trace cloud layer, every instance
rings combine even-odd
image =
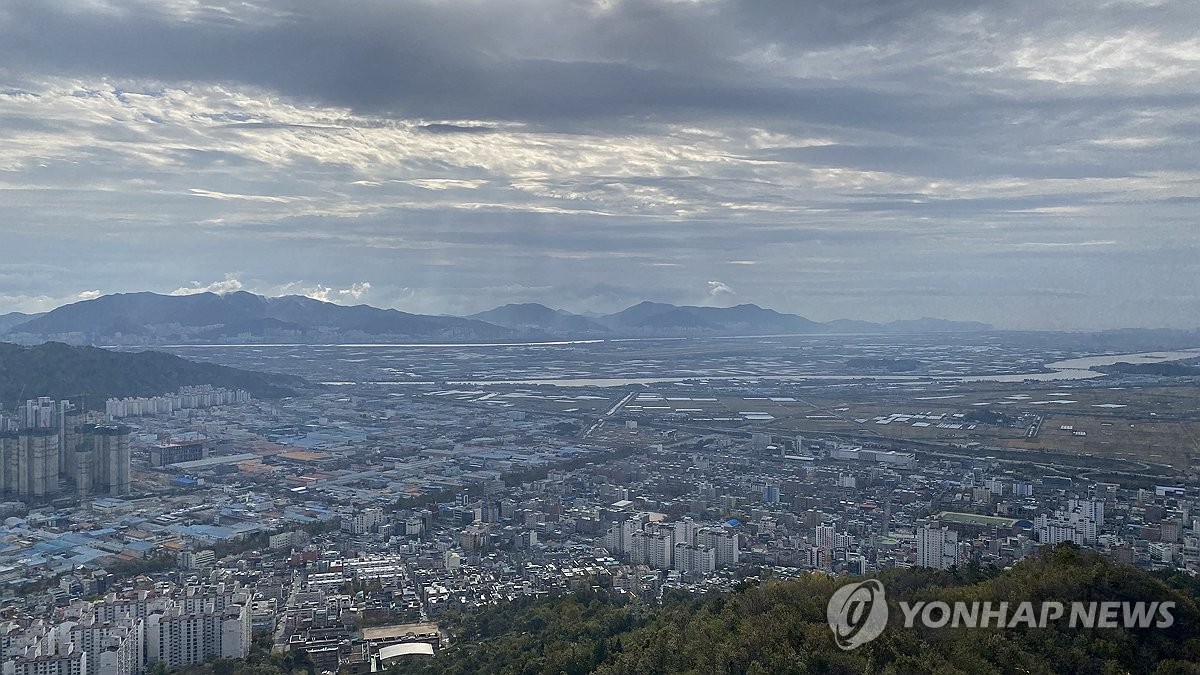
[[[848,317],[882,320],[928,315],[983,320],[1010,327],[1200,326],[1200,37],[1200,9],[1193,2],[934,2],[665,0],[416,2],[0,0],[0,221],[6,255],[0,261],[0,310],[37,310],[100,292],[230,290],[278,291],[434,313],[477,311],[502,302],[539,301],[576,310],[609,311],[642,299],[707,304],[754,302],[820,319]]]

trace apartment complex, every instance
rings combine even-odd
[[[0,488],[6,497],[38,502],[51,500],[65,493],[64,484],[73,485],[80,499],[96,495],[116,496],[127,495],[130,490],[130,427],[116,424],[96,424],[87,422],[87,416],[68,401],[55,401],[47,397],[27,401],[14,416],[0,416]]]

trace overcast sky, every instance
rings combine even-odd
[[[719,305],[752,302],[820,320],[937,317],[980,320],[1012,328],[1198,327],[1200,311],[1200,2],[1168,1],[780,0],[360,1],[266,0],[0,0],[0,311],[37,311],[107,292],[244,289],[267,294],[295,293],[427,313],[469,313],[507,302],[535,301],[576,311],[612,311],[642,300]]]

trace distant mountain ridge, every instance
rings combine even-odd
[[[596,337],[655,337],[784,334],[966,332],[991,330],[988,324],[927,318],[886,323],[844,320],[823,323],[750,304],[727,307],[680,306],[646,301],[612,314],[585,316],[533,303],[509,304],[465,317],[422,315],[362,305],[347,306],[294,295],[271,298],[240,291],[226,294],[205,293],[177,296],[146,292],[108,295],[66,305],[40,315],[0,315],[0,334],[18,342],[53,340],[89,344],[162,344],[174,341],[203,343],[276,339],[301,341],[346,340],[378,341],[395,339],[448,342]]]
[[[40,314],[28,314],[20,312],[14,312],[6,314],[0,315],[0,334],[8,332],[11,328],[29,321],[42,315]]]
[[[533,329],[571,333],[592,332],[607,332],[607,327],[587,317],[560,310],[556,310],[537,303],[506,304],[491,310],[469,315],[465,318],[473,319],[512,329]]]
[[[712,330],[720,332],[774,332],[817,333],[824,332],[823,325],[798,315],[784,314],[752,304],[743,304],[727,308],[687,306],[678,306],[659,303],[644,302],[619,312],[602,317],[596,320],[614,329],[649,329],[653,330],[686,329]]]
[[[15,336],[74,338],[91,343],[107,341],[158,342],[166,340],[198,340],[209,341],[267,337],[303,339],[320,336],[361,338],[394,337],[432,340],[501,339],[514,337],[513,331],[496,325],[465,318],[421,315],[363,305],[345,306],[296,295],[269,298],[242,291],[227,294],[203,293],[180,296],[162,295],[148,292],[110,295],[66,305],[9,328],[9,334]]]

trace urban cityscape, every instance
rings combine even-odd
[[[951,0],[0,0],[0,675],[1200,675],[1200,3],[1195,0]]]
[[[485,383],[472,386],[421,380],[378,382],[375,362],[339,358],[347,380],[310,385],[283,399],[257,399],[245,391],[198,385],[155,396],[111,398],[93,410],[45,397],[28,400],[1,417],[5,497],[0,570],[6,675],[139,675],[161,664],[169,669],[248,655],[256,635],[276,653],[302,653],[322,672],[372,672],[445,649],[455,640],[444,619],[524,597],[547,597],[596,587],[653,604],[669,593],[730,592],[749,579],[787,580],[810,574],[857,577],[897,569],[1007,568],[1045,547],[1066,542],[1146,570],[1200,571],[1200,514],[1193,466],[1097,459],[1050,448],[1020,452],[1011,447],[1061,420],[1059,438],[1114,436],[1111,428],[1158,416],[1135,403],[1153,392],[1170,391],[1187,401],[1170,422],[1185,430],[1199,418],[1191,384],[1127,375],[1053,381],[1002,377],[998,382],[930,375],[898,383],[866,377],[838,379],[685,378],[635,385]],[[412,347],[409,369],[440,370],[453,350]],[[491,358],[542,353],[548,346],[496,345]],[[240,366],[276,348],[228,348]],[[876,396],[894,411],[848,419]],[[602,347],[564,344],[559,355]],[[1095,396],[1118,398],[1126,403],[1088,404]],[[823,338],[799,338],[819,352]],[[918,349],[897,337],[895,351]],[[976,407],[974,395],[996,403]],[[320,370],[302,362],[296,372]]]

